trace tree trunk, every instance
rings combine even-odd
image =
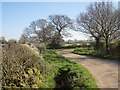
[[[98,52],[100,48],[100,39],[98,38],[96,38],[96,43],[95,48]]]
[[[62,33],[58,32],[58,39],[57,37],[58,41],[58,44],[61,45],[61,34]]]
[[[105,41],[106,45],[105,43],[106,47],[105,45],[106,49],[106,54],[109,54],[109,46],[108,39],[107,37]]]

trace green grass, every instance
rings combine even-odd
[[[80,64],[79,64],[76,62],[75,61],[66,59],[66,58],[55,53],[55,51],[51,50],[47,50],[47,52],[42,54],[44,55],[43,56],[46,62],[49,63],[49,70],[47,79],[45,83],[44,82],[42,86],[41,84],[41,87],[48,88],[54,88],[56,85],[55,78],[60,78],[57,76],[61,76],[66,79],[68,79],[66,80],[62,79],[65,85],[65,87],[78,88],[97,88],[97,86],[94,79],[93,78],[89,71]],[[70,79],[70,81],[68,85],[67,83],[69,82],[65,82],[69,79]],[[63,75],[64,74],[66,75]]]
[[[97,51],[87,48],[76,48],[73,52],[73,53],[82,55],[86,55],[95,57],[103,59],[117,59],[117,57],[111,55],[101,54],[103,53],[98,53]]]
[[[91,55],[92,53],[96,53],[94,52],[96,51],[85,48],[77,48],[73,51],[76,53],[84,55]]]

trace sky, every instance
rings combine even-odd
[[[22,33],[25,28],[33,21],[39,19],[48,19],[48,16],[54,14],[61,14],[69,16],[71,19],[75,19],[80,12],[82,12],[86,11],[87,6],[91,3],[89,2],[2,2],[1,4],[0,2],[0,7],[2,7],[2,22],[1,21],[0,24],[2,23],[2,28],[2,32],[0,32],[0,35],[4,36],[7,40],[10,39],[16,39],[18,40]],[[73,39],[82,40],[86,40],[87,38],[87,36],[82,33],[78,32],[77,32],[70,30],[70,32],[72,35],[73,36],[69,38],[65,37],[64,39],[66,40],[70,39],[75,40]]]

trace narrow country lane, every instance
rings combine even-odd
[[[80,55],[78,55],[71,52],[74,50],[69,49],[71,50],[62,50],[57,53],[61,54],[63,56],[72,60],[78,61],[80,63],[89,70],[92,75],[94,78],[99,88],[118,88],[118,62],[117,60],[111,61],[113,60],[101,59],[96,58]]]

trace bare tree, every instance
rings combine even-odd
[[[26,28],[23,33],[25,37],[26,36],[27,36],[29,41],[29,42],[40,43],[38,42],[42,43],[40,42],[45,43],[45,45],[48,43],[53,34],[54,28],[54,27],[51,23],[44,19],[40,19],[35,21],[34,21],[29,25],[30,26]]]
[[[57,35],[57,37],[56,37],[58,41],[59,45],[60,43],[60,39],[63,37],[61,36],[66,36],[70,34],[67,32],[68,27],[70,30],[73,26],[71,25],[73,24],[72,21],[68,16],[64,15],[50,15],[49,18],[52,23],[55,27]]]
[[[25,33],[23,33],[20,38],[18,42],[22,44],[26,44],[24,43],[28,42],[28,36],[25,35]]]
[[[99,4],[101,5],[97,4],[102,7],[99,8],[101,8],[100,12],[101,10],[102,20],[103,18],[102,23],[101,27],[102,25],[103,27],[102,31],[103,35],[103,38],[105,42],[106,49],[106,53],[109,53],[109,46],[111,42],[113,42],[114,39],[114,42],[117,37],[115,37],[116,34],[119,29],[118,26],[119,22],[118,21],[118,15],[115,9],[113,8],[112,3],[106,2],[108,3],[106,3],[102,2],[104,3]]]
[[[51,22],[49,22],[43,19],[41,19],[37,21],[36,24],[38,25],[36,25],[39,29],[37,33],[40,39],[42,39],[42,40],[45,44],[49,42],[52,37],[53,37],[54,31],[55,30],[54,27]]]
[[[27,27],[26,27],[23,32],[21,36],[19,41],[21,41],[21,39],[23,39],[27,42],[30,42],[30,38],[32,38],[32,35],[31,37],[32,31]]]
[[[109,53],[109,45],[112,41],[114,39],[112,39],[114,35],[118,30],[118,18],[114,8],[113,7],[111,2],[95,2],[94,4],[90,4],[90,6],[88,8],[86,13],[84,13],[80,14],[77,18],[77,21],[78,25],[79,25],[83,28],[80,28],[80,30],[91,35],[96,41],[96,48],[99,49],[100,39],[101,39],[105,41],[106,53]]]
[[[100,39],[102,35],[102,31],[101,33],[102,29],[101,26],[97,23],[95,22],[99,22],[98,21],[97,17],[94,17],[98,15],[97,14],[93,7],[93,5],[90,5],[88,9],[88,12],[86,13],[80,13],[80,14],[77,18],[77,20],[78,28],[76,28],[84,33],[88,34],[93,37],[94,37],[95,41],[96,41],[96,45],[95,49],[98,50],[99,50],[99,49],[100,45],[99,47],[100,43]]]

